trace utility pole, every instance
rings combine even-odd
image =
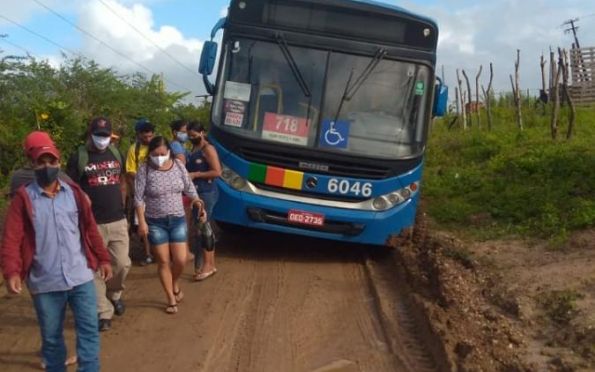
[[[579,18],[576,18],[568,20],[561,25],[564,26],[570,25],[570,27],[564,30],[565,33],[569,33],[572,32],[575,40],[575,44],[577,49],[580,49],[580,46],[577,35],[577,30],[580,28],[574,24],[579,21]]]
[[[582,74],[579,74],[580,78],[579,79],[583,81],[590,81],[591,79],[588,72],[584,67],[584,61],[580,49],[580,45],[577,34],[577,30],[580,28],[576,24],[579,20],[579,18],[573,18],[575,19],[570,19],[563,23],[561,27],[570,26],[563,31],[566,33],[572,33],[575,41],[572,49],[576,56],[578,56],[578,65],[577,67],[581,66]]]

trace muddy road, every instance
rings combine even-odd
[[[387,250],[308,239],[293,236],[249,232],[242,234],[229,234],[220,241],[218,251],[218,273],[204,282],[191,282],[192,267],[189,263],[181,283],[185,296],[177,315],[164,314],[164,297],[157,278],[155,265],[132,268],[124,298],[128,309],[123,316],[114,318],[111,331],[102,333],[102,369],[106,371],[398,371],[436,370],[436,366],[417,337],[412,315],[400,290],[394,264]],[[0,304],[0,371],[16,371],[39,370],[37,351],[40,345],[36,321],[29,296],[9,297],[3,288]],[[69,320],[66,338],[70,353],[74,353],[72,324]]]

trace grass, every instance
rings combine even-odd
[[[510,109],[497,107],[494,113],[495,120],[493,130],[479,129],[474,126],[465,131],[457,127],[450,130],[446,128],[446,120],[436,121],[433,126],[427,151],[423,193],[427,201],[429,214],[441,225],[462,230],[480,238],[492,238],[510,235],[519,235],[546,238],[552,241],[553,246],[558,246],[571,231],[595,225],[595,108],[583,108],[578,111],[575,135],[570,141],[563,136],[555,141],[551,139],[549,127],[549,116],[543,116],[534,110],[526,110],[524,121],[526,126],[522,133],[510,119]],[[566,112],[563,113],[560,123],[560,134],[565,134]],[[486,120],[483,116],[482,121],[485,129]]]

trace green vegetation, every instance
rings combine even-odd
[[[38,129],[50,132],[63,154],[69,154],[82,141],[88,123],[91,118],[102,115],[109,117],[113,124],[115,133],[121,136],[120,147],[124,152],[131,142],[134,121],[141,117],[146,117],[156,124],[159,133],[169,135],[168,123],[177,118],[200,119],[207,121],[209,108],[206,104],[200,107],[183,102],[188,93],[169,93],[164,90],[162,79],[158,76],[146,77],[141,74],[121,75],[111,69],[103,68],[92,61],[81,59],[69,59],[58,68],[52,66],[47,62],[23,57],[5,56],[0,53],[0,189],[5,186],[11,171],[23,163],[22,142],[28,132]]]
[[[481,238],[490,238],[507,235],[518,234],[551,239],[555,243],[565,238],[570,231],[595,225],[595,108],[578,108],[574,137],[570,140],[565,139],[567,123],[568,108],[563,106],[559,123],[559,140],[551,140],[549,125],[550,115],[542,115],[541,109],[533,109],[535,102],[525,101],[524,116],[525,131],[520,132],[514,121],[514,112],[508,98],[499,99],[493,113],[494,123],[492,131],[487,131],[487,118],[482,114],[482,128],[478,130],[474,116],[473,126],[465,131],[457,124],[450,131],[447,127],[453,117],[434,122],[428,146],[423,194],[427,201],[429,214],[438,222],[452,228],[461,229]]]

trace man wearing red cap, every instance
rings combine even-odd
[[[42,354],[48,370],[63,370],[66,359],[66,349],[63,335],[65,310],[68,305],[73,312],[77,337],[77,355],[80,370],[99,371],[99,335],[97,326],[96,295],[93,279],[95,271],[99,270],[104,280],[109,280],[112,275],[109,255],[98,232],[89,201],[81,189],[76,184],[59,180],[60,153],[53,143],[40,145],[38,140],[28,151],[33,163],[35,181],[19,187],[9,205],[0,252],[0,263],[8,291],[13,294],[21,294],[23,280],[27,284],[37,315],[42,337]]]
[[[29,134],[24,141],[23,150],[26,157],[31,161],[31,151],[37,147],[46,146],[56,146],[48,133],[41,131],[34,131]],[[9,196],[12,198],[18,188],[22,185],[28,184],[35,180],[34,172],[30,162],[21,168],[14,171],[11,176],[9,191]],[[61,179],[65,181],[71,181],[67,174],[60,170],[58,176]]]

